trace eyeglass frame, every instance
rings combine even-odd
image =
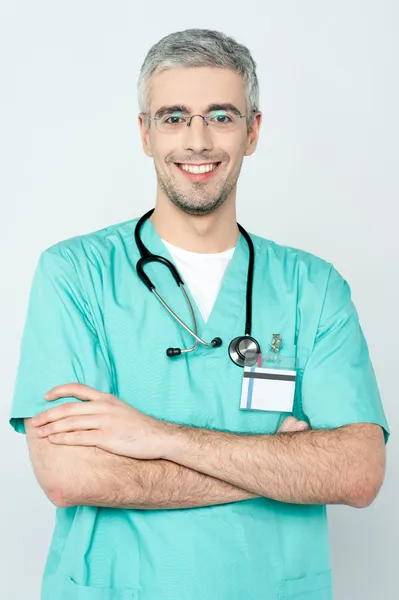
[[[207,127],[209,126],[209,121],[211,117],[207,115],[203,115],[198,113],[198,114],[189,115],[185,115],[188,117],[188,121],[186,124],[187,127],[190,127],[191,125],[192,118],[196,116],[200,116],[203,120]],[[157,126],[157,121],[159,121],[164,117],[150,117],[147,113],[143,113],[148,121],[155,121],[155,123],[157,131],[160,131]],[[246,118],[250,118],[251,114],[244,115],[238,114],[233,115],[238,119]],[[254,113],[258,112],[255,108],[250,113]]]

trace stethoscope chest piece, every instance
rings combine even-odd
[[[257,341],[252,336],[247,335],[245,336],[240,336],[233,339],[230,343],[228,351],[231,360],[237,365],[242,367],[244,366],[253,366],[257,362],[260,351],[260,347]]]

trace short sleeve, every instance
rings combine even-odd
[[[20,346],[20,354],[11,408],[10,423],[18,433],[25,433],[24,418],[31,417],[55,405],[78,400],[73,397],[64,397],[48,403],[43,396],[48,390],[57,385],[75,382],[83,383],[107,393],[111,393],[111,378],[85,298],[78,274],[74,265],[61,255],[47,249],[41,254],[35,270],[31,287],[26,318]]]
[[[304,370],[302,382],[302,407],[311,427],[329,429],[360,422],[371,422],[380,425],[384,430],[385,444],[390,434],[367,344],[359,322],[357,311],[351,299],[350,286],[335,269],[331,269],[314,346]]]

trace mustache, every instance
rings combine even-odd
[[[177,157],[172,155],[166,159],[166,163],[177,163],[181,164],[188,163],[217,163],[222,162],[224,157],[198,156],[192,156],[194,155],[183,157]]]

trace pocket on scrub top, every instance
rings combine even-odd
[[[331,569],[330,569],[317,574],[307,575],[307,576],[295,579],[286,579],[281,583],[278,598],[281,600],[332,600],[332,576]]]
[[[140,595],[139,590],[130,588],[108,588],[77,585],[70,576],[65,576],[63,584],[61,596],[62,600],[140,600]]]

